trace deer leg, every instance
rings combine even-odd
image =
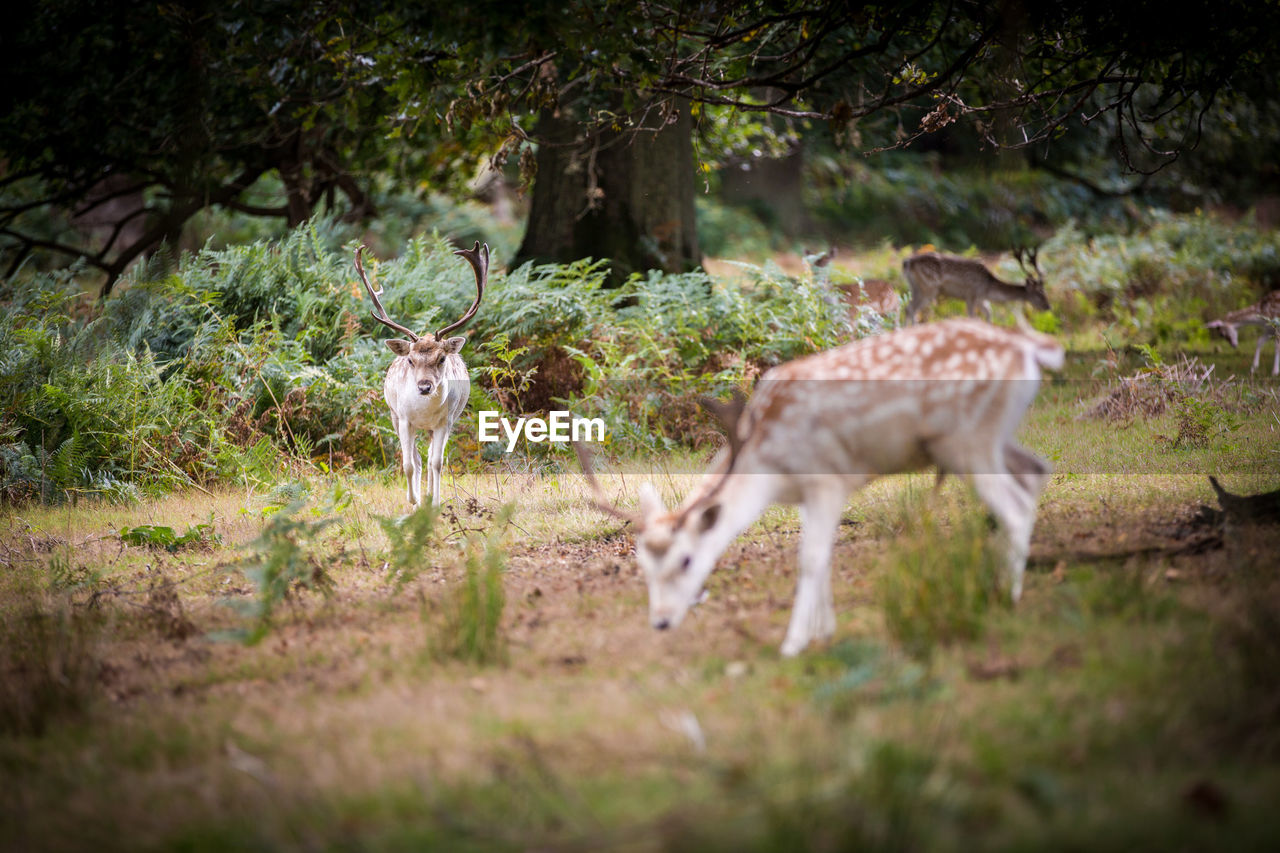
[[[430,446],[428,461],[429,468],[428,475],[432,502],[437,505],[440,503],[441,478],[445,447],[449,434],[447,428],[439,428],[433,431]]]
[[[1250,373],[1255,372],[1260,364],[1260,357],[1266,342],[1269,338],[1273,341],[1275,346],[1272,375],[1280,375],[1280,333],[1274,332],[1269,332],[1269,328],[1264,328],[1259,335],[1253,366]]]
[[[927,301],[927,297],[920,291],[913,287],[911,291],[911,298],[906,309],[906,318],[908,324],[914,324],[917,320],[918,313]]]
[[[810,641],[831,636],[836,628],[830,576],[831,553],[847,493],[843,486],[808,490],[801,506],[802,530],[799,554],[799,575],[793,612],[781,651],[782,656],[794,656],[806,647]]]
[[[425,468],[425,478],[424,495],[429,496],[432,503],[438,503],[437,496],[437,491],[435,483],[435,471],[434,462],[436,438],[438,430],[431,430],[427,444],[428,450]]]
[[[997,519],[1005,542],[1012,601],[1017,602],[1021,595],[1026,561],[1034,519],[1035,499],[1018,475],[1010,473],[972,474],[971,481],[979,497]]]
[[[417,448],[416,433],[409,425],[407,419],[399,421],[396,425],[401,446],[402,458],[402,467],[407,479],[407,498],[411,506],[415,507],[420,503],[421,489],[421,458]]]

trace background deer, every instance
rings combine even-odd
[[[891,282],[886,280],[860,277],[853,283],[832,284],[830,266],[837,253],[836,247],[832,246],[823,251],[804,249],[802,259],[810,268],[813,282],[831,297],[830,302],[837,305],[836,298],[848,308],[851,322],[856,324],[864,312],[869,310],[881,316],[896,316],[901,309],[901,299]]]
[[[806,248],[802,250],[801,255],[803,261],[809,267],[813,282],[820,287],[826,289],[830,284],[830,266],[837,253],[836,247],[832,246],[824,251]]]
[[[1025,285],[1006,283],[995,276],[978,260],[934,252],[916,254],[903,261],[903,272],[911,291],[911,299],[906,310],[907,322],[914,323],[920,309],[937,298],[939,294],[965,300],[968,316],[974,316],[976,306],[981,308],[984,318],[991,320],[989,302],[1025,301],[1038,310],[1049,310],[1049,303],[1045,292],[1043,277],[1037,262],[1037,250],[1018,249],[1015,255],[1026,276]]]
[[[388,369],[384,382],[384,394],[401,447],[403,469],[408,479],[407,498],[411,506],[420,505],[422,461],[417,448],[417,432],[430,431],[428,462],[428,486],[433,504],[439,504],[441,475],[446,443],[453,426],[465,408],[469,395],[469,374],[460,353],[467,340],[465,336],[445,337],[447,333],[464,325],[474,316],[484,294],[489,263],[489,248],[476,243],[472,249],[454,251],[470,263],[475,273],[477,292],[475,300],[461,318],[436,332],[419,335],[390,319],[380,301],[382,289],[374,290],[365,273],[362,262],[363,245],[355,251],[355,267],[375,306],[371,313],[379,322],[409,337],[385,341],[396,357]]]
[[[1042,367],[1061,367],[1063,348],[1046,336],[999,328],[975,320],[955,319],[869,338],[779,366],[763,376],[751,400],[711,405],[725,424],[728,441],[700,488],[673,511],[666,511],[653,487],[643,485],[639,513],[624,512],[606,499],[591,473],[586,449],[578,451],[599,508],[636,524],[636,555],[648,582],[651,624],[659,630],[677,627],[699,595],[719,556],[737,536],[774,502],[799,504],[803,527],[796,598],[781,654],[796,655],[813,639],[830,636],[836,628],[829,572],[832,546],[848,495],[878,476],[933,466],[967,480],[1003,527],[1012,599],[1019,599],[1037,500],[1050,469],[1047,464],[1015,443],[1012,436],[1037,390]]]
[[[1268,294],[1256,304],[1227,314],[1223,318],[1210,322],[1206,327],[1215,330],[1228,340],[1233,348],[1238,348],[1238,327],[1251,325],[1260,327],[1251,373],[1256,371],[1259,366],[1261,353],[1268,338],[1275,340],[1275,350],[1272,375],[1280,375],[1280,312],[1280,290]]]
[[[885,279],[861,278],[852,283],[839,284],[834,287],[842,293],[845,302],[850,309],[851,319],[856,322],[860,315],[869,310],[883,317],[897,316],[901,308],[901,298],[891,282]]]

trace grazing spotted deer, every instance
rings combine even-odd
[[[1215,330],[1228,340],[1233,348],[1238,348],[1238,327],[1251,325],[1260,327],[1251,373],[1256,371],[1259,366],[1261,353],[1268,338],[1275,340],[1275,350],[1272,375],[1280,375],[1280,289],[1269,293],[1254,305],[1229,313],[1222,318],[1209,323],[1207,327]]]
[[[866,278],[853,283],[836,285],[836,289],[842,293],[845,302],[849,307],[852,320],[857,320],[860,315],[869,310],[883,317],[896,316],[901,308],[901,298],[891,282],[883,279]]]
[[[355,267],[375,306],[371,314],[379,322],[405,335],[408,339],[392,339],[385,341],[396,357],[389,367],[384,382],[384,394],[401,447],[403,469],[408,479],[407,498],[411,506],[419,506],[422,498],[421,484],[422,462],[417,446],[417,432],[430,432],[427,479],[432,502],[439,505],[442,468],[446,443],[454,425],[466,406],[469,395],[469,374],[460,353],[467,340],[465,336],[445,337],[447,333],[463,326],[474,316],[484,294],[489,263],[489,248],[477,242],[472,249],[454,251],[470,263],[475,275],[477,292],[475,300],[461,318],[435,332],[419,335],[389,318],[380,300],[382,289],[374,290],[367,277],[362,262],[363,244],[355,252]]]
[[[995,276],[978,260],[934,252],[916,254],[903,260],[903,272],[911,291],[911,299],[906,310],[907,322],[914,323],[920,310],[940,294],[965,300],[968,316],[974,316],[975,308],[980,308],[985,319],[991,320],[989,303],[1023,300],[1038,310],[1049,310],[1049,303],[1045,292],[1043,276],[1037,264],[1037,250],[1019,250],[1014,254],[1026,275],[1025,285],[1006,283]]]
[[[577,447],[597,508],[635,523],[637,559],[647,577],[651,623],[657,630],[676,627],[699,596],[720,555],[767,507],[776,502],[799,504],[803,526],[799,554],[799,577],[792,616],[781,651],[791,657],[813,640],[831,635],[836,628],[829,570],[833,543],[848,495],[879,476],[934,466],[969,482],[1003,528],[1012,599],[1019,598],[1038,496],[1049,474],[1049,465],[1014,442],[1013,435],[1037,391],[1041,368],[1060,368],[1065,353],[1047,336],[996,327],[973,319],[953,319],[868,338],[776,367],[762,377],[751,400],[709,404],[724,423],[728,440],[699,489],[674,510],[666,511],[652,485],[642,485],[639,512],[627,512],[607,500],[591,472],[588,452]]]

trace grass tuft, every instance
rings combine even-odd
[[[428,655],[436,660],[451,659],[477,665],[505,664],[508,654],[507,639],[502,630],[501,622],[506,600],[503,579],[506,555],[500,544],[500,539],[514,510],[514,504],[507,504],[497,513],[483,540],[479,542],[473,541],[468,549],[462,581],[449,589],[439,605],[438,613],[427,611],[424,616],[428,626]]]
[[[953,505],[950,524],[946,526],[932,505],[905,520],[903,532],[883,562],[876,585],[888,631],[910,656],[927,662],[937,646],[981,637],[988,612],[1008,597],[1002,562],[991,545],[991,532],[983,516]]]
[[[0,731],[7,735],[41,737],[55,720],[76,716],[86,711],[99,694],[101,663],[96,650],[100,626],[95,618],[66,604],[44,605],[28,601],[17,613],[6,614],[3,639],[0,643]]]
[[[397,592],[418,577],[430,564],[429,554],[434,541],[439,512],[435,504],[425,503],[401,519],[379,516],[378,521],[388,541],[389,547],[387,566],[389,578]]]
[[[271,514],[257,539],[250,543],[251,554],[233,566],[255,585],[255,596],[251,601],[233,600],[227,603],[247,618],[249,625],[216,635],[218,639],[230,639],[252,646],[266,637],[273,626],[273,614],[280,605],[303,589],[330,595],[334,585],[330,569],[338,559],[341,547],[326,539],[323,532],[337,524],[340,514],[350,509],[353,495],[340,484],[334,489],[323,506],[307,508],[302,500],[297,500]]]

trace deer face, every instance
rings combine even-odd
[[[401,339],[393,339],[386,342],[388,346],[396,355],[407,359],[410,367],[410,375],[415,383],[419,394],[423,396],[430,396],[440,387],[446,358],[458,354],[466,341],[465,337],[459,336],[437,341],[433,335],[427,334],[412,342]]]
[[[720,515],[719,503],[696,504],[689,511],[678,514],[666,513],[655,491],[646,483],[641,493],[641,508],[644,518],[642,528],[636,539],[637,560],[645,575],[649,593],[651,626],[660,631],[678,626],[690,609],[700,598],[705,581],[714,568],[718,553],[709,545],[706,533],[714,526]]]
[[[1050,306],[1044,286],[1043,280],[1035,276],[1028,275],[1025,281],[1026,290],[1029,304],[1037,310],[1042,311],[1049,310]]]
[[[1206,328],[1213,329],[1230,343],[1233,348],[1238,348],[1238,332],[1234,325],[1218,320],[1216,320],[1207,324]]]

